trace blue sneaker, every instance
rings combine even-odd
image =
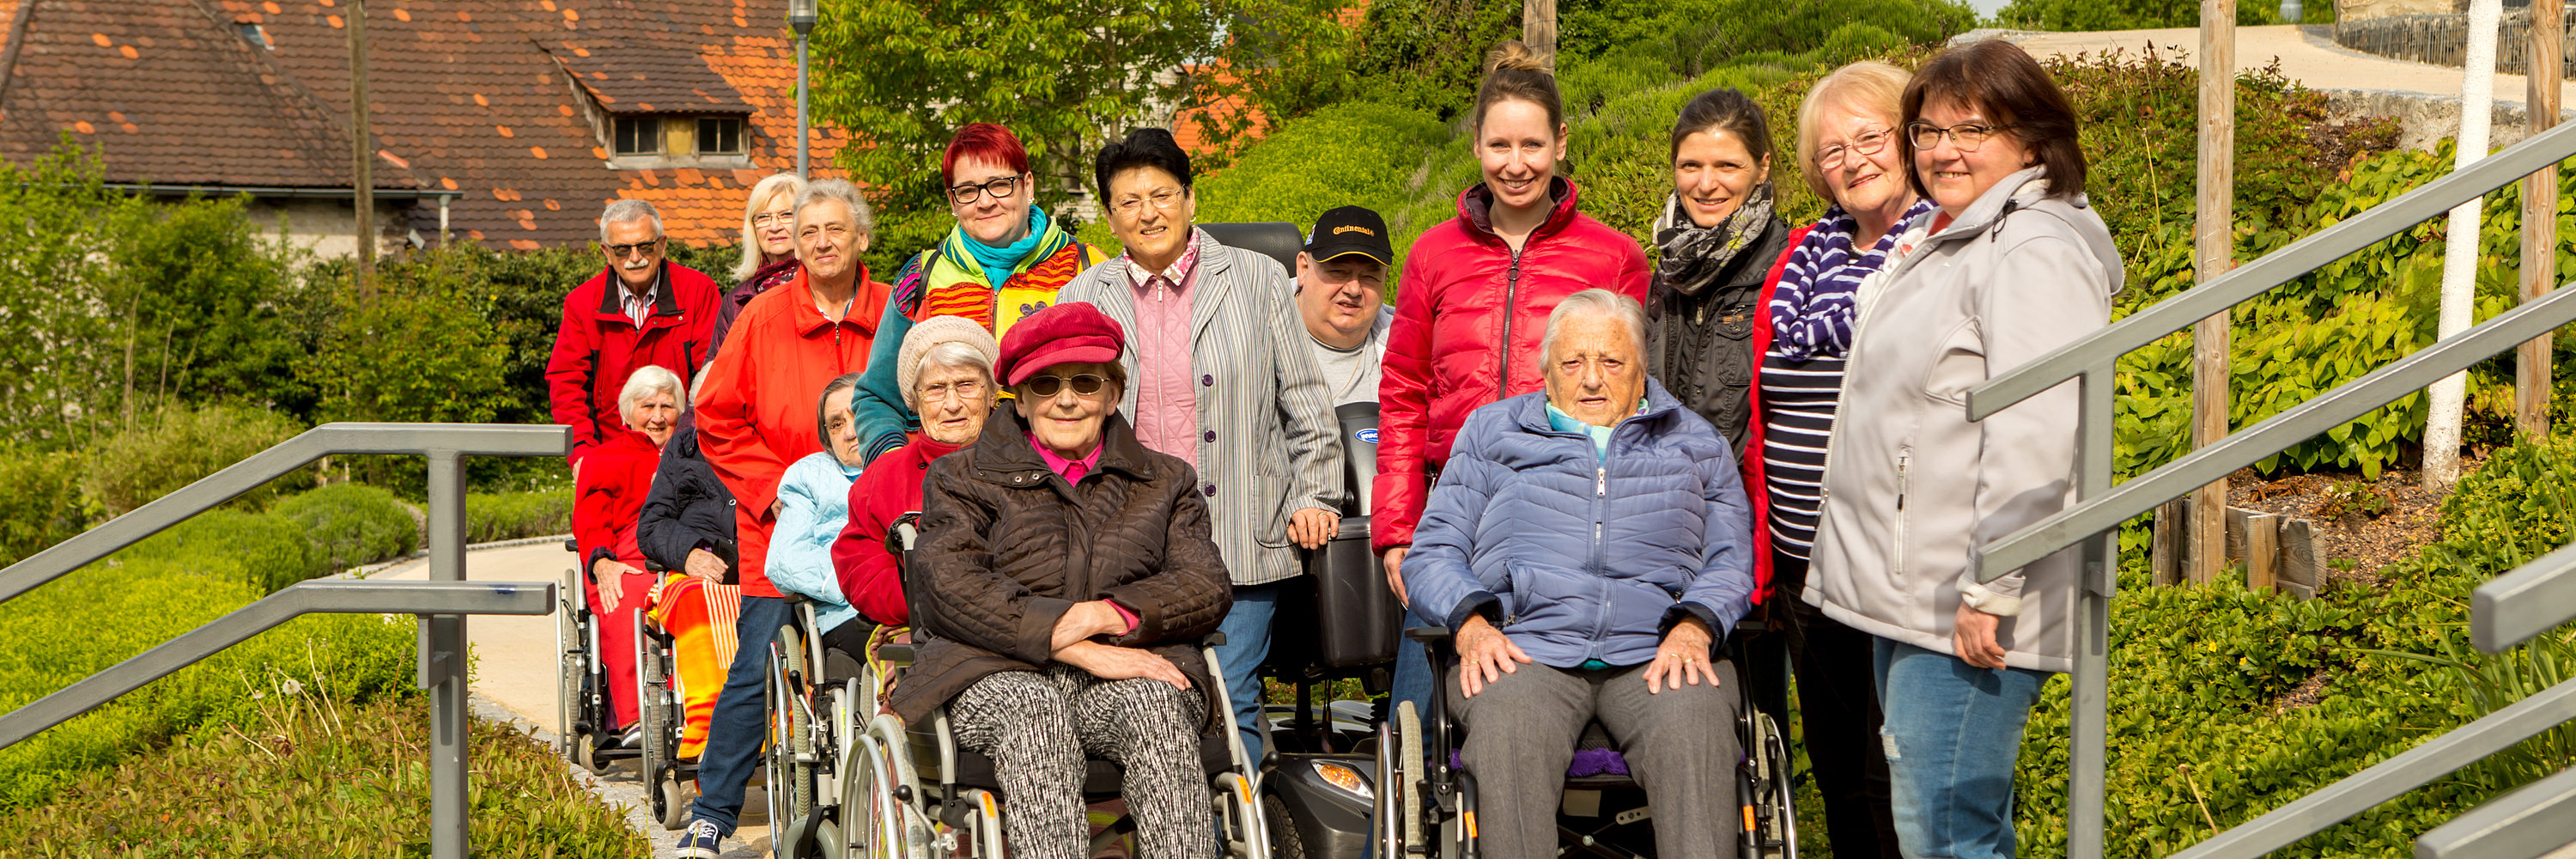
[[[681,859],[717,859],[720,854],[720,843],[723,837],[716,824],[709,820],[701,818],[692,821],[677,844],[677,856]]]

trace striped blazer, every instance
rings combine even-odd
[[[1211,507],[1213,537],[1235,585],[1260,585],[1293,577],[1302,571],[1286,530],[1291,513],[1307,506],[1338,511],[1345,502],[1342,454],[1334,408],[1293,299],[1293,283],[1275,259],[1219,243],[1203,231],[1192,230],[1198,246],[1197,276],[1191,292],[1191,364],[1199,382],[1196,416],[1200,439],[1196,454],[1201,490]],[[1056,302],[1090,302],[1130,332],[1136,327],[1135,294],[1128,281],[1129,260],[1122,255],[1085,270],[1059,291]],[[1130,347],[1121,359],[1130,379],[1141,378],[1136,351]],[[1136,407],[1136,385],[1129,385],[1120,407],[1132,420]]]

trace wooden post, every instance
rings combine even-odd
[[[2232,268],[2232,235],[2234,127],[2234,33],[2235,0],[2202,0],[2200,32],[2198,158],[2194,267],[2197,281],[2204,284]],[[2231,312],[2221,312],[2197,323],[2194,330],[2193,421],[2195,449],[2222,440],[2229,431]],[[2215,581],[2223,570],[2226,538],[2225,515],[2229,484],[2225,478],[2192,493],[2188,580],[2204,584]]]
[[[2280,589],[2300,599],[2311,598],[2327,579],[2323,560],[2316,552],[2312,525],[2307,520],[2289,519],[2282,523],[2280,537],[2282,552],[2282,565],[2278,582]]]
[[[369,62],[365,31],[366,12],[363,0],[349,0],[346,10],[346,24],[350,62],[351,119],[349,131],[351,136],[353,165],[353,201],[357,246],[356,280],[362,302],[373,298],[376,243],[372,190],[372,140],[367,87]]]
[[[2178,500],[2158,506],[2153,523],[2150,557],[2152,585],[2167,586],[2178,584],[2186,564],[2189,500]]]
[[[1557,0],[1523,0],[1524,30],[1522,40],[1524,44],[1540,54],[1553,72],[1558,39]]]
[[[2282,562],[2279,535],[2281,523],[2284,517],[2272,514],[2255,513],[2246,517],[2246,542],[2247,586],[2252,589],[2273,589],[2278,581]]]
[[[2563,73],[2564,17],[2562,0],[2531,0],[2529,24],[2527,128],[2534,136],[2553,127],[2558,120]],[[2557,279],[2557,219],[2558,177],[2554,164],[2524,179],[2523,208],[2521,295],[2525,302],[2542,297],[2555,287]],[[2547,435],[2552,383],[2552,340],[2547,333],[2518,348],[2516,383],[2518,429],[2528,439]]]

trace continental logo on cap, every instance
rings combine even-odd
[[[1375,236],[1373,231],[1365,227],[1354,225],[1345,225],[1334,228],[1333,232],[1337,235],[1345,233],[1356,232],[1364,235]]]

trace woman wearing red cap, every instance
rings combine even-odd
[[[1089,834],[1080,792],[1086,751],[1123,763],[1123,796],[1136,821],[1142,859],[1190,859],[1218,855],[1200,739],[1231,726],[1208,693],[1214,682],[1192,643],[1216,629],[1231,607],[1231,590],[1193,469],[1177,458],[1147,449],[1118,410],[1127,380],[1121,364],[1125,331],[1090,304],[1076,302],[1051,307],[1020,320],[1001,339],[997,379],[1014,390],[1013,405],[992,415],[970,447],[931,462],[923,493],[922,537],[910,611],[919,658],[890,696],[897,715],[916,725],[947,704],[960,747],[988,756],[1009,803],[1002,815],[1014,856],[1048,859],[1083,857]]]

